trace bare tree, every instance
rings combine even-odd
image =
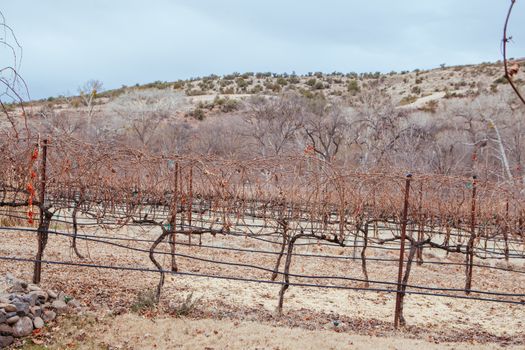
[[[299,95],[288,93],[279,96],[275,98],[271,97],[255,96],[248,103],[248,110],[243,119],[246,125],[245,130],[243,134],[253,141],[255,147],[255,151],[263,156],[275,155],[279,155],[297,146],[296,140],[298,136],[298,132],[303,125],[304,107],[304,101]]]
[[[396,108],[390,97],[383,92],[376,85],[361,92],[357,99],[356,108],[356,117],[352,122],[352,127],[358,129],[358,136],[355,142],[361,147],[360,167],[367,169],[373,166],[385,163],[387,154],[396,150],[397,142],[401,136],[410,126],[406,124],[407,116],[406,111]]]
[[[345,141],[345,136],[349,126],[347,115],[343,109],[338,105],[321,98],[317,98],[309,102],[308,112],[305,118],[303,129],[304,135],[310,149],[322,159],[330,163],[337,155]]]
[[[0,53],[3,58],[9,58],[0,65],[0,107],[2,112],[5,116],[10,124],[15,137],[19,137],[19,133],[16,120],[8,104],[19,105],[22,110],[22,116],[24,120],[25,130],[28,136],[30,134],[27,122],[27,118],[24,106],[22,102],[26,99],[29,99],[29,93],[25,82],[18,72],[20,68],[22,60],[22,47],[18,41],[12,28],[8,25],[2,12],[0,10]]]
[[[120,117],[124,125],[125,132],[129,135],[129,142],[136,143],[142,148],[157,147],[160,139],[159,132],[161,125],[165,125],[172,116],[176,103],[180,100],[180,96],[170,92],[153,91],[131,91],[121,96],[116,100],[112,102],[112,108]]]
[[[82,103],[86,108],[87,120],[87,125],[89,129],[92,124],[92,119],[94,115],[94,102],[98,92],[102,90],[103,83],[98,80],[92,80],[94,79],[88,81],[78,88],[79,95]]]

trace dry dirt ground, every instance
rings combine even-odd
[[[317,348],[452,349],[474,348],[478,349],[521,348],[525,347],[525,306],[416,295],[407,295],[405,305],[406,328],[396,332],[392,326],[395,295],[391,293],[329,289],[308,288],[293,286],[286,292],[283,317],[276,315],[279,285],[266,284],[177,275],[168,276],[162,292],[162,299],[159,308],[149,308],[136,296],[149,294],[156,286],[159,274],[97,268],[44,265],[43,285],[64,291],[84,303],[89,311],[87,315],[59,320],[56,325],[49,325],[41,339],[52,348],[80,348],[144,349],[151,348],[224,349],[300,349]],[[145,253],[94,242],[80,241],[79,248],[85,259],[75,257],[68,238],[51,235],[44,259],[104,265],[154,267]],[[292,273],[362,277],[360,262],[342,259],[334,260],[294,257]],[[410,284],[463,288],[464,272],[461,266],[423,264],[414,268]],[[275,256],[178,245],[178,252],[206,259],[245,263],[270,268],[275,264]],[[523,293],[524,275],[500,270],[474,269],[474,289]],[[220,265],[178,257],[179,271],[261,279],[269,280],[269,272],[239,267]],[[33,258],[37,239],[33,233],[1,231],[0,256]],[[202,243],[215,246],[278,251],[278,246],[239,237],[205,236]],[[370,279],[395,281],[397,272],[396,264],[368,261]],[[132,227],[114,231],[89,232],[101,236],[153,238],[158,234],[157,230]],[[24,279],[31,279],[32,264],[1,260],[0,274],[11,272]],[[296,252],[315,254],[352,255],[352,249],[317,246],[299,247]],[[434,251],[426,251],[425,260],[461,262],[463,257],[453,255],[446,257]],[[178,308],[190,294],[196,302],[183,317],[177,317]],[[394,258],[396,252],[370,249],[368,256]],[[363,282],[339,281],[339,285],[362,288]],[[148,244],[122,241],[122,244],[147,250]],[[159,260],[168,269],[168,257],[159,256]]]
[[[127,314],[114,317],[110,316],[96,320],[91,317],[75,317],[64,319],[55,325],[49,332],[54,332],[53,336],[38,335],[18,346],[24,349],[43,349],[45,342],[48,349],[217,349],[357,349],[403,349],[408,350],[425,349],[429,350],[446,349],[477,349],[484,350],[501,348],[500,344],[460,343],[449,343],[405,338],[402,333],[384,337],[363,336],[346,332],[336,332],[332,330],[307,330],[300,328],[278,327],[249,321],[241,322],[222,320],[177,318],[169,317],[147,318],[134,314]],[[523,349],[519,346],[507,346],[506,349]],[[44,343],[39,347],[34,345]]]

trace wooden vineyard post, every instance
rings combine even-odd
[[[44,138],[42,149],[41,176],[41,182],[39,198],[39,208],[40,212],[38,232],[37,233],[38,245],[38,249],[34,265],[33,284],[39,284],[41,280],[42,259],[45,246],[47,242],[47,238],[48,234],[47,229],[45,223],[45,203],[46,181],[47,180],[46,175],[47,151],[48,140]]]
[[[401,282],[402,284],[403,266],[406,235],[407,220],[408,214],[409,198],[410,184],[412,176],[410,173],[406,177],[404,196],[404,203],[402,216],[401,223],[401,232],[400,253],[398,271],[397,291],[395,309],[394,326],[396,329],[399,327],[401,307],[401,301],[403,292]]]

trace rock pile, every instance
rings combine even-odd
[[[37,286],[17,279],[9,274],[6,277],[6,286],[4,290],[0,289],[0,349],[13,343],[14,338],[24,337],[30,335],[34,329],[39,329],[44,327],[46,323],[54,320],[56,316],[68,312],[80,310],[80,304],[76,300],[69,297],[63,293],[50,290],[44,290]]]

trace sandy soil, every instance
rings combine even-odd
[[[86,349],[252,349],[391,349],[425,349],[429,350],[440,349],[478,349],[482,350],[499,349],[499,345],[492,344],[466,343],[442,343],[434,341],[407,339],[400,335],[388,337],[376,337],[364,336],[327,330],[317,330],[311,331],[298,328],[276,327],[253,322],[238,322],[208,319],[195,320],[183,318],[168,318],[164,317],[149,319],[131,313],[115,317],[108,317],[95,320],[87,318],[75,318],[63,320],[55,326],[56,332],[47,348],[54,349],[65,348]],[[518,349],[518,346],[509,346],[505,349]],[[43,339],[44,335],[34,339]]]
[[[158,339],[158,348],[170,348],[167,344],[178,344],[183,348],[226,348],[226,341],[232,342],[230,348],[309,348],[318,348],[317,343],[324,347],[345,348],[340,344],[348,344],[349,348],[398,348],[409,349],[424,346],[430,348],[465,348],[474,344],[482,344],[488,349],[503,346],[523,346],[525,339],[523,328],[525,306],[415,295],[406,296],[405,315],[408,326],[401,331],[395,331],[392,326],[395,297],[394,293],[310,288],[292,286],[286,293],[282,318],[276,315],[279,286],[275,285],[176,275],[167,276],[159,309],[145,312],[146,316],[155,318],[157,327],[146,331],[151,321],[135,315],[125,314],[103,323],[107,329],[98,328],[92,332],[104,333],[106,344],[143,345],[135,348],[147,348]],[[44,265],[43,286],[64,290],[100,314],[125,310],[136,304],[138,294],[154,289],[159,274],[55,265]],[[87,257],[81,260],[71,251],[69,239],[51,234],[46,252],[45,259],[109,265],[153,267],[146,254],[99,243],[80,241],[79,250]],[[292,266],[293,273],[362,277],[360,261],[316,259],[296,257]],[[424,264],[414,268],[410,284],[463,288],[464,270],[458,266]],[[275,256],[192,247],[179,245],[177,252],[207,259],[246,263],[271,269],[275,263]],[[524,275],[504,271],[474,269],[474,285],[476,289],[523,293]],[[269,272],[233,266],[218,265],[178,257],[179,271],[230,276],[269,279]],[[34,234],[4,231],[1,237],[0,256],[33,257],[36,242]],[[202,243],[216,246],[276,250],[278,246],[239,237],[206,236]],[[371,279],[395,281],[397,265],[389,263],[370,263],[368,271]],[[152,238],[159,233],[153,229],[126,228],[117,232],[96,231],[97,235]],[[187,319],[174,319],[170,305],[180,305],[191,292],[198,301]],[[31,279],[32,264],[17,262],[8,262],[1,260],[0,274],[15,270],[20,278]],[[348,248],[310,246],[297,248],[296,252],[350,256],[353,252]],[[428,249],[425,253],[426,260],[458,262],[462,257],[452,255],[448,257]],[[369,257],[395,257],[395,251],[370,250]],[[339,286],[362,287],[364,283],[353,281],[338,281]],[[159,260],[168,269],[168,256],[159,256]],[[147,243],[132,243],[133,247],[148,249]],[[290,335],[292,340],[287,341],[283,335]]]

